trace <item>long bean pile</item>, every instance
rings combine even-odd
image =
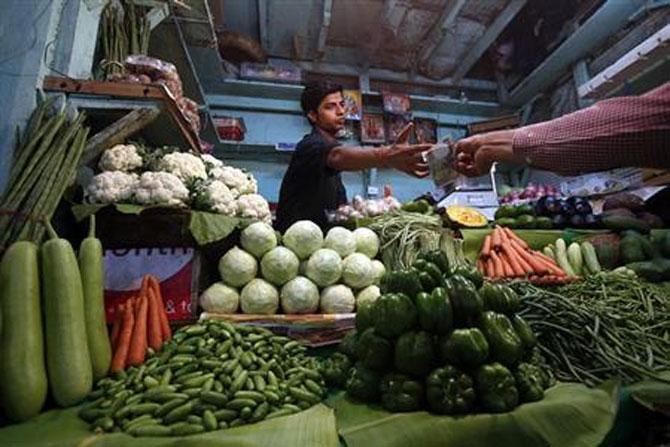
[[[317,359],[305,355],[305,347],[285,337],[276,335],[264,328],[248,326],[238,326],[222,321],[207,320],[199,324],[182,328],[141,366],[129,368],[113,377],[101,379],[79,412],[80,417],[90,423],[92,429],[106,431],[123,431],[135,436],[180,436],[227,428],[292,414],[308,408],[318,403],[325,397],[326,387],[318,368]]]
[[[0,248],[9,246],[13,242],[20,239],[40,241],[45,231],[41,221],[50,220],[63,194],[75,175],[79,161],[85,146],[89,129],[83,126],[85,115],[80,113],[70,120],[65,110],[51,117],[47,116],[55,100],[50,98],[39,105],[33,113],[22,136],[18,141],[6,191],[0,205]]]
[[[582,283],[574,283],[552,291],[541,289],[525,283],[516,285],[523,294],[524,311],[522,315],[537,333],[540,348],[560,379],[567,380],[577,380],[592,385],[612,377],[620,377],[626,384],[647,378],[659,378],[657,372],[670,369],[670,299],[668,293],[659,286],[620,274],[602,273],[586,278]]]
[[[421,252],[438,249],[442,232],[442,223],[440,217],[411,212],[399,211],[381,215],[375,218],[368,227],[376,232],[380,239],[381,258],[387,269],[401,269],[410,266]]]
[[[103,68],[106,75],[123,72],[123,63],[126,57],[131,54],[147,54],[151,29],[149,22],[146,16],[146,9],[137,5],[131,0],[126,0],[122,2],[116,1],[109,2],[103,11],[100,29],[100,37],[103,53]]]

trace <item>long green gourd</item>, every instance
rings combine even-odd
[[[101,241],[95,237],[95,217],[93,214],[90,219],[89,236],[82,241],[79,250],[78,257],[83,289],[87,337],[94,381],[96,381],[106,376],[109,370],[112,355],[110,341],[105,319],[104,300],[104,268],[103,251]]]
[[[9,246],[0,263],[0,303],[2,322],[2,332],[0,338],[0,401],[3,414],[15,421],[24,421],[38,414],[44,405],[47,394],[47,373],[45,368],[41,310],[40,303],[40,289],[37,245],[31,242],[21,241]]]
[[[51,238],[41,246],[42,274],[42,286],[44,301],[47,369],[51,393],[58,406],[65,407],[77,404],[91,391],[93,380],[91,361],[88,348],[82,282],[76,256],[71,244],[66,240],[59,237],[47,221],[47,230]]]

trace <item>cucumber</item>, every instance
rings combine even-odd
[[[89,236],[82,241],[79,250],[79,266],[81,274],[85,306],[85,317],[87,336],[87,340],[91,361],[93,377],[96,381],[106,376],[109,370],[112,356],[110,340],[106,324],[104,304],[104,276],[103,253],[101,242],[95,236],[95,217],[93,214],[90,219]]]
[[[586,241],[581,244],[581,249],[584,261],[587,268],[589,272],[594,274],[599,273],[602,269],[598,260],[596,252],[594,246],[590,242]]]
[[[0,340],[0,402],[4,415],[15,421],[23,421],[37,415],[44,405],[47,394],[47,374],[44,361],[44,352],[40,298],[40,290],[37,246],[31,242],[21,241],[10,246],[5,253],[0,264],[0,299],[2,322],[2,332]]]
[[[567,249],[565,241],[561,238],[557,239],[555,244],[556,250],[556,261],[560,268],[565,272],[568,277],[572,277],[576,276],[576,275],[572,267],[568,261],[567,253]]]
[[[572,267],[575,274],[580,275],[583,273],[583,261],[582,256],[581,249],[579,244],[573,241],[567,249],[567,257],[569,262]]]
[[[91,362],[88,348],[83,294],[81,278],[74,250],[67,240],[58,238],[51,225],[46,223],[51,239],[44,243],[41,249],[42,271],[42,288],[44,296],[44,314],[46,338],[46,353],[48,377],[52,396],[57,404],[62,407],[72,406],[83,400],[91,390],[93,382]]]

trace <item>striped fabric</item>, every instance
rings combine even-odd
[[[565,175],[572,175],[621,167],[670,168],[670,81],[654,90],[640,96],[615,98],[601,101],[592,106],[553,120],[520,128],[515,132],[513,144],[514,153],[525,159],[533,167],[550,170]]]

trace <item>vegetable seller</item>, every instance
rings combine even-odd
[[[454,144],[457,155],[456,169],[466,175],[473,176],[482,175],[488,172],[493,162],[520,164],[526,163],[534,167],[567,175],[577,175],[584,172],[597,171],[621,167],[660,168],[665,169],[670,168],[670,81],[642,96],[619,97],[601,101],[592,106],[552,120],[511,130],[496,131],[465,138]]]
[[[368,147],[344,147],[337,141],[336,136],[345,126],[345,105],[341,86],[325,82],[310,84],[304,89],[301,98],[301,109],[312,126],[312,132],[304,137],[297,145],[283,179],[280,191],[276,226],[279,231],[285,231],[290,225],[299,220],[312,220],[325,230],[329,225],[326,215],[327,211],[336,209],[347,201],[345,189],[340,176],[341,171],[357,171],[370,168],[393,168],[418,178],[425,178],[430,173],[422,154],[432,147],[428,144],[408,145],[407,141],[411,130],[411,124],[406,127],[393,145],[372,148]]]

